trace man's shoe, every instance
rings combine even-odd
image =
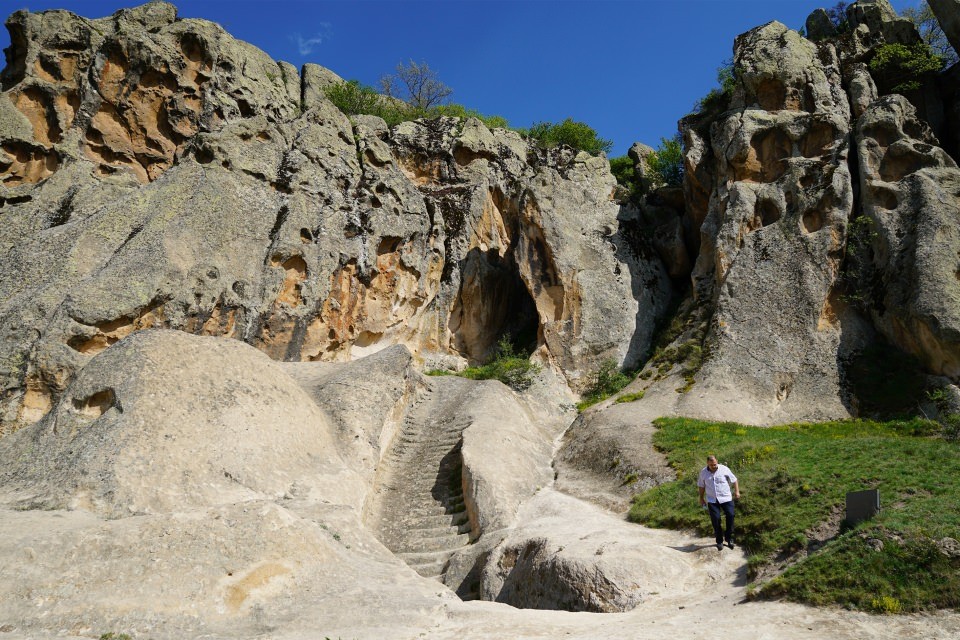
[[[726,546],[731,549],[735,548],[733,547],[735,546],[733,541],[732,540],[728,540],[730,541],[727,541]]]
[[[716,543],[716,546],[717,550],[722,550],[723,546],[723,544],[721,543]]]

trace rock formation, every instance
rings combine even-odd
[[[174,6],[158,1],[93,21],[62,11],[14,13],[0,96],[0,335],[0,634],[89,637],[128,629],[146,637],[439,637],[656,637],[689,634],[705,611],[728,605],[727,592],[742,594],[743,555],[707,553],[691,536],[628,525],[619,516],[634,493],[675,477],[652,441],[656,416],[680,414],[761,424],[864,414],[851,380],[852,362],[876,343],[911,355],[956,398],[960,364],[960,174],[947,136],[955,136],[956,67],[899,96],[871,75],[870,55],[882,43],[916,43],[918,33],[883,0],[860,0],[848,9],[849,33],[839,33],[823,10],[807,20],[807,38],[774,21],[736,38],[733,92],[682,122],[686,169],[683,188],[657,185],[645,169],[650,147],[633,146],[640,196],[618,189],[606,159],[561,146],[544,150],[514,131],[487,128],[479,119],[433,118],[388,126],[379,117],[343,115],[323,91],[343,79],[317,64],[296,70],[202,20],[178,20]],[[958,619],[877,621],[779,604],[753,603],[736,628],[759,638],[828,624],[833,637],[958,635]],[[421,373],[485,362],[502,339],[531,352],[544,369],[522,394],[500,383]],[[637,402],[604,402],[576,417],[571,401],[605,360],[643,371],[626,389]],[[596,617],[515,608],[622,614]]]
[[[815,43],[774,21],[736,39],[734,62],[738,84],[724,112],[689,117],[685,122],[687,214],[700,231],[699,254],[693,276],[696,299],[716,306],[705,347],[708,355],[693,387],[679,403],[679,413],[763,423],[845,417],[856,413],[857,398],[851,397],[846,366],[878,331],[896,346],[922,359],[929,373],[955,376],[953,363],[958,345],[954,327],[956,279],[946,273],[956,269],[949,246],[956,221],[952,169],[955,165],[906,99],[878,98],[877,89],[864,60],[873,47],[886,43],[911,43],[920,41],[913,24],[897,16],[886,0],[853,3],[847,12],[851,33],[843,38],[832,34],[818,13],[810,17]],[[872,247],[878,283],[844,277],[850,226],[863,212],[881,232]],[[867,314],[849,304],[865,296],[875,301]],[[913,96],[930,113],[931,101],[922,91]],[[921,192],[942,193],[934,208]],[[864,128],[878,132],[879,141],[865,140]],[[923,168],[919,175],[904,184],[900,181]]]
[[[619,235],[613,181],[605,160],[565,150],[542,151],[505,129],[490,131],[477,120],[444,119],[404,123],[391,131],[376,117],[347,118],[325,99],[322,89],[337,77],[313,65],[302,76],[203,20],[177,20],[172,5],[155,2],[99,20],[87,20],[66,12],[15,13],[8,22],[13,40],[0,98],[5,154],[2,200],[6,225],[0,280],[4,430],[37,421],[58,399],[70,377],[94,355],[137,329],[156,327],[243,339],[277,360],[349,360],[395,344],[406,344],[420,359],[451,367],[485,360],[504,334],[522,348],[533,348],[576,389],[604,358],[631,366],[643,356],[671,288],[658,260],[635,255]]]

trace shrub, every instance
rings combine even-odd
[[[650,173],[650,177],[653,184],[659,184],[669,186],[680,186],[683,180],[684,170],[684,163],[682,143],[679,133],[672,138],[662,138],[659,147],[651,154],[646,157],[646,163]]]
[[[611,172],[619,184],[628,190],[629,194],[629,199],[634,201],[638,199],[642,191],[640,182],[635,170],[635,165],[633,160],[628,156],[620,156],[609,159]]]
[[[934,53],[942,57],[948,66],[958,62],[958,55],[950,43],[928,3],[924,0],[916,7],[903,9],[902,16],[911,20],[916,25],[923,40],[930,46]]]
[[[326,97],[339,109],[348,116],[365,114],[381,117],[389,126],[393,126],[403,121],[413,119],[417,116],[414,110],[400,102],[378,94],[373,88],[363,85],[358,80],[351,80],[343,83],[332,84],[324,90]]]
[[[398,81],[394,76],[386,76],[394,79],[389,93],[382,95],[374,89],[355,80],[330,85],[324,91],[327,98],[339,109],[348,116],[359,115],[373,115],[383,118],[389,127],[402,122],[423,118],[428,119],[443,116],[455,117],[463,119],[474,117],[480,120],[489,128],[510,128],[507,120],[500,116],[488,116],[459,104],[453,103],[436,103],[437,99],[444,100],[448,93],[439,98],[428,93],[427,89],[421,88],[414,82],[412,89],[407,88],[406,81],[400,82],[405,87],[402,91],[395,85]],[[425,63],[420,64],[410,63],[418,69],[434,74]],[[401,95],[407,95],[407,100],[401,99]]]
[[[695,103],[693,111],[699,113],[721,112],[726,110],[737,84],[737,78],[732,58],[724,61],[716,71],[716,77],[720,87],[711,89],[706,96]]]
[[[592,383],[583,393],[581,402],[577,406],[580,411],[601,401],[623,389],[632,379],[619,369],[615,360],[609,359],[604,361],[594,375]]]
[[[562,123],[540,122],[535,124],[525,133],[532,139],[542,146],[548,148],[564,145],[593,154],[610,151],[614,143],[610,140],[599,138],[597,132],[587,124],[567,118]]]
[[[499,340],[493,359],[486,364],[478,367],[468,367],[456,375],[475,380],[496,379],[516,390],[521,391],[527,389],[532,383],[534,378],[541,370],[540,365],[530,361],[527,355],[516,353],[508,335]]]
[[[921,42],[909,46],[901,44],[883,44],[876,48],[873,57],[869,63],[869,67],[878,83],[891,92],[904,92],[918,89],[924,77],[939,71],[944,67],[944,59],[933,52],[928,44]]]

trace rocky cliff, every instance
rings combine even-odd
[[[619,233],[613,181],[605,159],[563,149],[544,151],[506,130],[490,131],[478,121],[450,119],[404,123],[390,131],[377,117],[347,118],[325,99],[322,89],[332,74],[309,64],[301,74],[205,21],[177,19],[173,5],[154,3],[90,21],[67,12],[15,13],[7,23],[12,37],[0,100],[2,118],[4,243],[0,280],[4,430],[37,421],[56,401],[70,378],[95,354],[138,329],[157,327],[242,339],[277,360],[349,360],[400,343],[433,365],[461,366],[485,360],[503,335],[536,354],[578,388],[603,359],[633,367],[644,354],[671,287],[660,261],[639,255]]]
[[[733,91],[682,121],[686,168],[683,187],[658,187],[644,171],[647,146],[633,146],[643,194],[629,199],[617,187],[606,159],[562,147],[545,150],[515,132],[455,118],[410,121],[391,127],[373,116],[346,117],[323,94],[340,77],[315,64],[296,70],[202,20],[179,20],[174,6],[158,1],[93,21],[62,11],[13,13],[0,98],[0,334],[0,633],[88,637],[123,629],[148,637],[420,637],[657,637],[687,634],[734,589],[741,595],[745,555],[706,553],[693,537],[626,524],[617,514],[632,493],[673,478],[674,471],[651,445],[656,416],[678,414],[763,424],[872,414],[863,370],[887,373],[905,363],[921,384],[952,388],[960,375],[960,174],[955,159],[958,67],[930,76],[898,95],[869,67],[878,46],[917,43],[917,32],[882,0],[861,0],[848,8],[848,30],[838,31],[821,10],[810,17],[805,36],[773,21],[736,38]],[[878,621],[774,603],[751,603],[733,625],[745,637],[819,637],[827,625],[833,637],[950,637],[960,632],[958,619]],[[483,363],[503,338],[542,363],[542,373],[522,394],[494,381],[425,376],[423,369]],[[575,413],[570,401],[608,360],[641,371],[627,389],[643,399]],[[511,607],[622,614],[614,618],[518,611]]]
[[[680,413],[764,423],[856,416],[862,408],[851,373],[864,350],[880,342],[919,358],[926,373],[957,379],[957,240],[956,164],[918,113],[942,114],[950,92],[937,92],[929,78],[905,96],[882,95],[866,64],[881,45],[918,43],[920,39],[912,23],[898,17],[885,0],[853,3],[847,13],[849,30],[839,33],[816,12],[807,23],[812,41],[774,21],[739,37],[734,45],[735,88],[723,108],[689,117],[682,122],[686,148],[686,206],[700,251],[692,275],[696,300],[715,307],[705,346],[709,353],[691,391],[679,402]],[[953,135],[950,123],[934,119],[944,140]]]

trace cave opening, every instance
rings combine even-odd
[[[461,286],[450,320],[450,328],[454,338],[453,347],[473,364],[485,363],[495,356],[499,341],[506,337],[515,352],[528,354],[538,347],[541,339],[540,323],[535,302],[522,278],[513,247],[502,254],[495,248],[485,250],[477,247],[469,251],[461,263]]]

